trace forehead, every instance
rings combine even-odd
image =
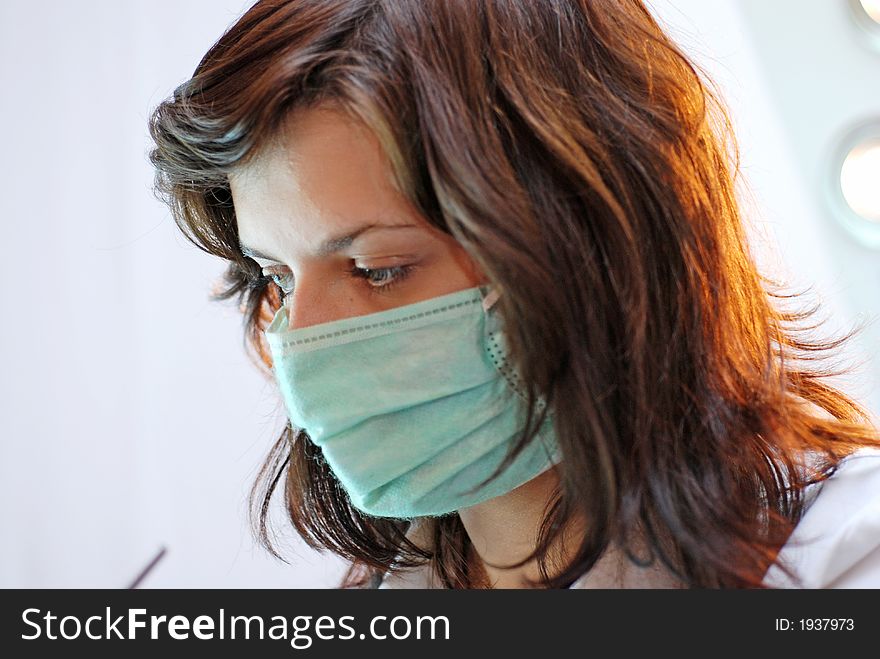
[[[311,109],[292,115],[266,143],[257,155],[229,176],[233,191],[245,196],[252,188],[288,188],[295,187],[302,194],[318,199],[333,198],[346,188],[355,196],[357,192],[369,193],[393,191],[388,178],[390,169],[379,141],[367,126],[336,110],[322,109]]]
[[[229,177],[241,241],[256,244],[279,240],[284,236],[311,241],[306,234],[323,233],[322,228],[337,228],[362,218],[379,218],[386,214],[409,215],[406,201],[392,186],[390,165],[379,141],[367,126],[339,110],[322,108],[312,108],[294,113],[255,157]]]

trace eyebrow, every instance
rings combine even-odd
[[[404,224],[386,225],[375,222],[362,226],[347,234],[330,238],[323,243],[316,252],[316,256],[321,257],[325,257],[340,251],[350,246],[355,239],[366,232],[373,230],[383,230],[413,228],[420,228],[415,224]],[[282,260],[240,243],[240,248],[243,255],[254,258],[258,258],[280,262]]]

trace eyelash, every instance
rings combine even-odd
[[[355,278],[363,279],[368,287],[374,292],[385,292],[405,279],[411,272],[414,266],[410,265],[402,265],[385,268],[379,268],[373,269],[354,266],[349,270],[350,275]],[[370,273],[380,273],[384,275],[392,274],[395,277],[386,283],[377,286],[370,283]]]
[[[403,265],[384,268],[362,268],[355,266],[351,267],[348,271],[351,277],[364,280],[366,287],[373,293],[383,293],[389,290],[409,276],[415,266],[409,265]],[[266,272],[264,276],[272,280],[279,290],[283,299],[289,294],[283,283],[285,277],[290,277],[291,273]],[[378,274],[382,275],[380,281],[390,275],[395,275],[393,279],[387,283],[379,285],[370,284],[371,276]]]

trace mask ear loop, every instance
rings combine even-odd
[[[496,341],[490,332],[488,339],[491,347],[489,354],[496,366],[514,390],[525,400],[526,396],[520,387],[518,375],[516,375],[515,370],[511,368],[501,354]],[[500,291],[497,287],[493,287],[482,299],[482,308],[486,314],[490,308],[495,305],[500,296]],[[542,398],[538,403],[539,408],[543,408],[545,404]]]
[[[497,288],[493,288],[488,294],[483,297],[482,302],[482,306],[483,310],[487,312],[497,301],[500,296],[500,292]]]

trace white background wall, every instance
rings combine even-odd
[[[257,374],[243,352],[240,319],[234,306],[208,302],[207,294],[224,265],[190,246],[178,233],[165,208],[152,198],[146,125],[150,109],[191,73],[203,53],[248,4],[237,0],[92,0],[88,2],[5,0],[0,4],[0,125],[3,129],[0,178],[4,251],[0,263],[3,299],[0,354],[0,587],[118,587],[127,584],[162,544],[169,552],[144,585],[155,587],[297,587],[333,585],[342,571],[339,561],[311,552],[288,533],[292,565],[280,564],[254,545],[247,527],[245,497],[260,462],[283,424],[283,412],[272,385]],[[772,274],[783,274],[796,288],[812,285],[825,304],[829,331],[880,315],[880,254],[861,247],[840,230],[818,191],[820,173],[832,137],[857,116],[880,115],[880,55],[865,49],[849,27],[846,2],[655,0],[656,12],[721,84],[739,131],[744,173],[754,195],[749,207],[759,259]],[[876,321],[846,356],[866,364],[845,386],[875,411],[880,409],[880,330]]]

